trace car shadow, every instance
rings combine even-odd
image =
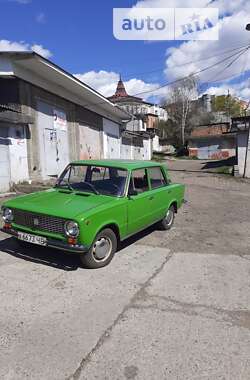
[[[158,230],[157,224],[153,225],[140,232],[139,232],[132,236],[121,242],[119,246],[118,251],[119,252],[131,245],[134,244],[145,237],[149,235],[156,230]]]
[[[66,254],[65,252],[53,249],[40,247],[35,245],[24,247],[20,246],[14,237],[9,237],[0,241],[0,251],[4,252],[14,257],[27,261],[48,266],[62,270],[67,271],[73,271],[82,268],[80,260],[78,255],[72,254]]]
[[[236,164],[237,164],[237,160],[235,156],[225,159],[223,159],[215,161],[209,161],[205,162],[203,168],[202,166],[202,170],[215,169],[226,166],[230,167]]]
[[[70,254],[59,250],[42,247],[36,245],[32,245],[25,247],[19,245],[16,239],[12,237],[9,237],[5,239],[0,241],[0,251],[4,252],[14,257],[27,261],[52,267],[60,270],[69,271],[74,271],[78,269],[85,269],[82,265],[79,256],[76,254]],[[122,253],[122,250],[135,243],[150,234],[157,229],[157,225],[153,225],[142,231],[121,242],[118,248],[117,253]]]

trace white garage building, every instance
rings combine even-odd
[[[26,181],[40,182],[49,181],[58,175],[69,161],[80,159],[102,158],[151,159],[151,151],[147,136],[141,136],[134,146],[133,139],[130,139],[130,150],[123,142],[123,132],[126,128],[126,124],[130,119],[130,115],[97,92],[53,63],[33,52],[0,52],[0,192],[8,191],[14,184]]]

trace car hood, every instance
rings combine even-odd
[[[34,193],[12,199],[5,203],[5,206],[38,213],[56,216],[68,219],[73,219],[80,215],[84,214],[87,211],[110,202],[115,199],[109,196],[90,194],[92,193],[78,193],[56,189],[50,189],[48,190]]]

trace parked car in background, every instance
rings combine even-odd
[[[84,266],[88,268],[98,268],[107,265],[112,259],[121,241],[153,224],[158,223],[161,228],[167,230],[171,228],[174,222],[174,217],[184,200],[184,185],[171,183],[166,167],[156,162],[111,160],[87,160],[73,162],[68,165],[59,178],[54,188],[18,197],[7,201],[3,206],[3,218],[4,222],[3,231],[16,237],[21,244],[33,244],[44,246],[79,254]]]

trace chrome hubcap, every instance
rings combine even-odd
[[[96,261],[102,261],[106,260],[109,255],[111,254],[112,248],[112,243],[110,239],[106,237],[102,237],[96,241],[93,247],[93,256]]]
[[[171,224],[173,220],[174,214],[172,210],[170,208],[167,212],[166,217],[165,215],[165,220],[167,224],[167,225],[171,225]]]

